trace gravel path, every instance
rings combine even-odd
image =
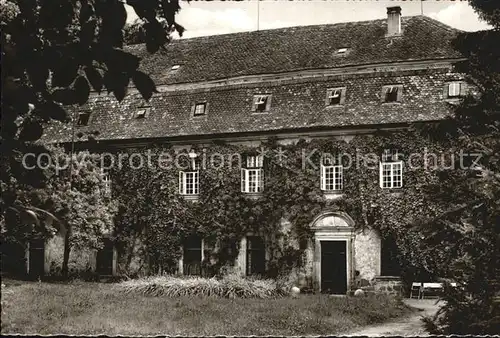
[[[434,314],[441,305],[437,304],[435,299],[427,299],[423,300],[411,299],[405,299],[404,302],[408,305],[420,310],[411,315],[403,318],[399,318],[393,321],[366,327],[360,330],[346,334],[348,336],[352,335],[357,336],[375,336],[373,337],[382,336],[430,336],[425,330],[421,318],[425,316]]]

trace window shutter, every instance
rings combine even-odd
[[[324,165],[321,165],[320,168],[320,189],[322,190],[326,190],[326,170]]]
[[[340,181],[337,185],[337,189],[340,190],[344,189],[343,188],[343,166],[341,165],[337,165],[336,167],[335,174],[339,176],[340,180]],[[335,175],[334,177],[336,177]]]
[[[195,114],[196,107],[196,103],[195,102],[192,106],[191,111],[191,116],[194,116]]]
[[[450,84],[448,83],[447,82],[444,86],[443,91],[443,99],[445,99],[449,97],[449,88]]]
[[[380,188],[383,188],[383,162],[379,162],[379,182]]]
[[[403,90],[403,85],[396,86],[397,88],[397,102],[401,102],[402,98]]]
[[[467,83],[465,82],[461,82],[460,85],[460,96],[463,97],[467,95]]]
[[[205,115],[207,115],[209,111],[209,104],[207,101],[205,104]]]
[[[241,190],[242,192],[246,192],[246,187],[247,177],[246,179],[247,170],[243,168],[241,168]]]
[[[271,107],[272,95],[268,95],[267,98],[266,102],[266,106],[265,111],[269,111]]]
[[[341,94],[340,103],[342,106],[345,102],[346,96],[346,87],[345,87],[341,89]]]
[[[193,185],[194,189],[194,194],[199,194],[199,171],[195,171],[194,176],[194,180]]]
[[[264,187],[264,169],[261,169],[257,171],[259,179],[259,188],[260,186],[259,192],[262,191],[263,191]]]
[[[403,178],[404,174],[403,169],[403,162],[401,162],[401,189],[403,186]]]
[[[184,190],[185,186],[184,184],[185,180],[185,173],[182,171],[180,171],[179,174],[179,192],[180,194],[184,194]]]

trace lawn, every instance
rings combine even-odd
[[[4,281],[7,285],[2,291],[2,333],[44,334],[133,335],[313,335],[321,335],[343,333],[362,326],[385,321],[392,318],[408,314],[412,311],[401,302],[387,297],[368,297],[364,298],[332,297],[324,295],[301,295],[297,298],[288,297],[275,299],[232,299],[212,297],[189,297],[169,298],[165,296],[154,297],[122,292],[113,284],[107,284],[76,282],[64,284],[31,282]]]

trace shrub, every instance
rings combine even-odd
[[[275,298],[284,296],[285,292],[281,289],[277,287],[276,282],[272,280],[247,279],[236,275],[227,275],[221,278],[182,277],[166,276],[147,277],[139,279],[125,281],[117,284],[117,287],[128,293],[134,293],[143,295],[156,296],[178,297],[183,296],[212,296],[230,298]]]

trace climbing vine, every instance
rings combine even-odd
[[[200,171],[200,192],[198,202],[188,201],[178,194],[179,170],[174,164],[168,167],[146,166],[134,170],[138,163],[127,160],[121,168],[113,167],[112,172],[114,186],[113,194],[119,201],[120,209],[115,221],[117,242],[124,258],[120,266],[126,272],[137,253],[144,256],[142,273],[174,272],[183,238],[194,233],[204,236],[206,268],[215,273],[224,265],[232,263],[238,254],[239,240],[250,232],[264,236],[270,248],[268,274],[274,277],[287,269],[301,265],[303,253],[312,235],[309,224],[324,211],[344,211],[355,220],[356,231],[368,227],[379,230],[382,236],[390,235],[396,238],[400,252],[399,258],[402,263],[422,268],[422,257],[413,257],[413,249],[421,236],[411,227],[419,219],[437,214],[442,206],[426,199],[425,189],[438,179],[423,156],[431,154],[431,166],[453,154],[451,145],[440,144],[412,130],[398,132],[358,135],[349,140],[340,138],[301,140],[293,144],[279,144],[276,139],[270,139],[254,147],[217,142],[194,149],[202,163]],[[257,199],[241,193],[240,161],[247,154],[257,154],[264,149],[265,189]],[[404,157],[405,164],[403,188],[395,190],[379,188],[379,156],[385,148],[397,148]],[[344,166],[342,198],[327,199],[320,188],[320,162],[325,153],[334,155],[343,154],[340,158]],[[147,148],[130,150],[127,154],[148,152],[153,164],[166,157],[177,158],[180,166],[188,166],[187,149],[179,150],[164,144]]]

